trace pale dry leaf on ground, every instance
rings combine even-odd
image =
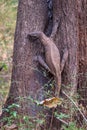
[[[58,106],[56,105],[61,105],[62,101],[62,99],[61,98],[53,97],[52,98],[46,99],[40,102],[40,106],[41,105],[45,106],[49,108],[54,108],[52,107],[56,108]]]

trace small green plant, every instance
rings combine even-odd
[[[77,128],[76,123],[72,122],[71,122],[70,121],[69,126],[62,126],[63,130],[85,130],[82,128]]]
[[[56,111],[54,114],[55,117],[59,119],[60,118],[61,119],[65,118],[69,118],[69,115],[67,115],[63,113],[58,114]]]
[[[2,69],[7,70],[8,70],[8,67],[6,63],[4,62],[0,62],[0,69],[2,66]]]
[[[9,113],[9,116],[5,117],[4,117],[3,121],[6,121],[8,125],[11,125],[13,123],[14,119],[17,119],[18,117],[17,111],[15,109],[20,107],[19,104],[16,104],[14,103],[8,106],[8,107],[3,109],[3,111]]]

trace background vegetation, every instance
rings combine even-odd
[[[5,100],[10,86],[11,76],[12,60],[12,54],[13,48],[14,36],[16,21],[17,12],[18,0],[0,0],[0,67],[3,66],[2,72],[1,70],[0,73],[0,114],[1,112],[1,107],[3,104],[3,103]]]

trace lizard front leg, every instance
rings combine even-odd
[[[39,56],[35,56],[34,61],[38,61],[44,68],[50,72],[51,72],[50,68],[48,66],[45,61],[44,61],[40,55]]]
[[[61,18],[60,17],[58,21],[57,19],[54,23],[52,31],[50,38],[54,39],[55,33],[56,35],[57,30],[59,27],[61,22]]]

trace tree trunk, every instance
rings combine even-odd
[[[87,103],[87,1],[85,0],[82,0],[78,1],[78,26],[79,32],[78,30],[79,34],[78,32],[79,42],[79,68],[78,83],[78,91],[81,97],[80,98],[80,103],[83,104],[84,107],[86,107]]]
[[[43,46],[40,43],[36,42],[30,42],[27,36],[30,32],[37,31],[44,31],[48,19],[47,16],[47,5],[46,0],[21,0],[19,1],[18,12],[17,23],[14,41],[13,63],[12,80],[8,98],[4,106],[4,108],[6,108],[13,103],[17,103],[21,106],[18,110],[17,108],[18,113],[22,116],[21,121],[23,121],[22,118],[26,115],[39,118],[40,114],[39,116],[40,111],[42,111],[42,107],[38,106],[33,102],[29,98],[39,101],[43,101],[45,94],[44,88],[45,84],[47,84],[50,79],[50,77],[49,76],[45,76],[42,69],[40,65],[33,60],[35,56],[39,54],[42,55],[41,50],[43,50]],[[61,57],[61,60],[64,52],[64,48],[68,48],[69,56],[68,54],[68,59],[62,73],[62,91],[63,89],[72,96],[76,93],[78,81],[79,81],[79,87],[83,86],[84,88],[84,84],[82,83],[85,79],[84,77],[82,81],[80,75],[78,79],[78,69],[80,73],[85,73],[86,76],[86,72],[83,68],[83,67],[87,69],[87,62],[86,34],[86,28],[85,30],[86,22],[86,11],[85,0],[82,1],[84,1],[83,5],[85,6],[84,9],[84,13],[77,11],[83,11],[81,10],[80,9],[82,4],[81,2],[79,3],[75,0],[62,0],[64,1],[58,0],[54,0],[53,3],[53,23],[54,25],[55,21],[60,19],[60,23],[54,40],[56,45],[59,49]],[[79,64],[80,60],[83,65],[84,62],[84,66],[79,67]],[[1,117],[7,115],[5,114],[7,113],[3,112]],[[87,82],[85,82],[85,87],[87,83]]]
[[[38,109],[37,105],[32,102],[30,102],[28,98],[31,97],[32,99],[36,99],[42,101],[43,99],[44,94],[43,93],[43,86],[48,80],[40,71],[36,64],[33,62],[34,56],[36,56],[42,48],[43,47],[39,44],[31,43],[27,37],[29,33],[35,30],[42,30],[43,32],[47,17],[46,11],[47,13],[47,8],[46,1],[42,0],[33,1],[31,0],[20,0],[19,2],[17,18],[16,30],[15,34],[14,43],[13,62],[13,67],[11,85],[8,98],[4,106],[4,108],[6,108],[10,105],[14,103],[16,103],[20,104],[21,107],[17,110],[22,116],[22,117],[25,115],[34,116],[38,115],[39,110],[40,112],[40,106]],[[7,117],[7,112],[3,112],[1,118],[5,116],[6,115]]]
[[[68,48],[69,56],[68,55],[68,60],[65,67],[62,77],[63,77],[62,80],[64,81],[61,83],[67,86],[71,86],[66,88],[70,88],[70,90],[66,90],[70,93],[70,95],[74,96],[72,95],[76,92],[77,84],[77,80],[76,76],[77,78],[78,68],[78,58],[77,60],[78,56],[78,35],[77,31],[78,33],[77,18],[77,2],[74,0],[68,1],[70,0],[64,1],[57,1],[55,0],[54,3],[55,4],[54,7],[55,7],[54,10],[54,16],[55,18],[59,18],[58,15],[61,17],[61,25],[60,25],[56,39],[56,43],[60,51],[61,57],[62,57],[64,49],[67,48]]]

